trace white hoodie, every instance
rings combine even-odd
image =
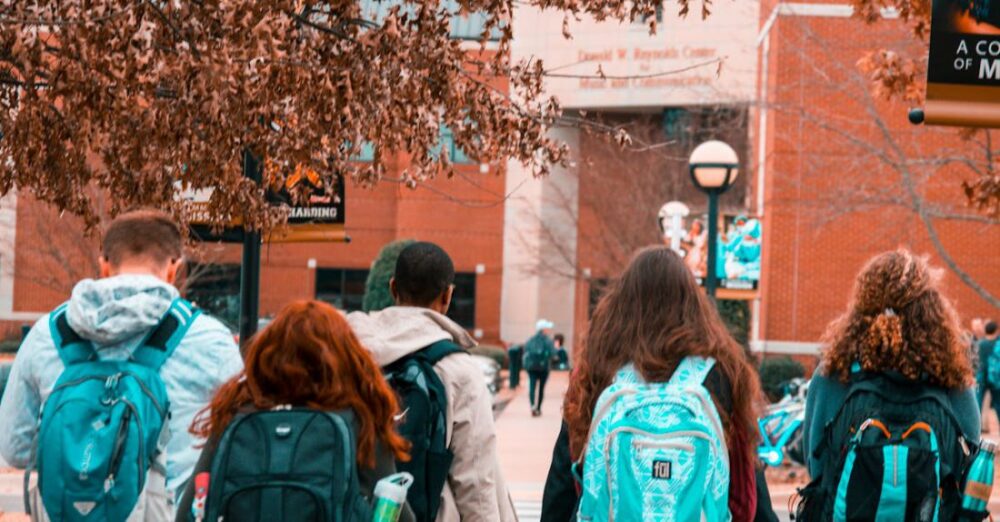
[[[481,368],[468,355],[456,354],[442,359],[434,368],[446,388],[448,407],[446,413],[448,424],[447,440],[454,457],[437,518],[437,522],[508,522],[517,520],[511,499],[500,470],[496,450],[496,433],[492,413],[492,400],[484,383]],[[446,316],[425,308],[409,307],[392,307],[369,314],[357,312],[347,315],[347,319],[361,342],[373,355],[381,367],[439,341],[448,339],[465,348],[475,346],[475,342],[466,331]]]

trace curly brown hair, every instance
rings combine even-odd
[[[916,256],[904,248],[881,254],[869,260],[858,276],[847,312],[830,324],[824,337],[825,348],[823,358],[827,374],[844,382],[848,380],[853,363],[858,362],[865,372],[895,371],[913,380],[926,379],[930,384],[954,390],[970,386],[973,381],[973,370],[960,331],[958,318],[951,303],[939,290],[940,271],[931,268],[925,257]]]

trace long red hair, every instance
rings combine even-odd
[[[324,302],[302,300],[287,305],[264,330],[251,339],[245,355],[245,370],[223,385],[208,406],[199,413],[190,429],[193,434],[204,437],[219,437],[239,410],[249,407],[264,410],[285,404],[324,410],[351,409],[358,420],[358,463],[370,467],[375,465],[375,446],[380,440],[401,460],[407,460],[408,442],[396,432],[393,417],[398,411],[398,405],[394,394],[383,378],[379,368],[339,312]]]

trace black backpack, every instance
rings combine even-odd
[[[971,460],[970,449],[944,390],[909,380],[898,374],[874,374],[856,373],[852,377],[848,393],[836,416],[828,424],[813,456],[822,462],[822,473],[800,491],[795,520],[807,522],[837,520],[855,521],[879,519],[884,520],[942,522],[955,520],[960,510],[962,480]]]
[[[361,495],[356,462],[356,439],[353,412],[327,412],[308,409],[290,408],[240,414],[229,425],[222,436],[212,462],[205,520],[221,520],[247,522],[307,521],[326,522],[369,522],[372,515],[371,501]]]
[[[418,522],[431,522],[435,520],[441,503],[441,495],[449,473],[453,457],[447,443],[447,397],[445,387],[433,367],[443,358],[454,353],[466,353],[461,347],[451,341],[443,340],[411,354],[383,368],[385,378],[397,394],[404,416],[398,432],[411,443],[409,462],[396,462],[397,469],[412,474],[415,480],[408,491],[407,500]]]

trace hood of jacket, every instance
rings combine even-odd
[[[76,333],[92,342],[99,348],[116,347],[137,343],[147,333],[157,325],[179,294],[175,287],[153,276],[127,274],[97,280],[87,279],[80,282],[74,287],[67,309],[67,322]]]
[[[399,306],[395,306],[373,313],[354,312],[345,316],[362,344],[371,352],[379,366],[386,366],[405,356],[424,348],[438,341],[450,340],[465,348],[475,347],[477,343],[467,331],[445,315],[426,308]]]

